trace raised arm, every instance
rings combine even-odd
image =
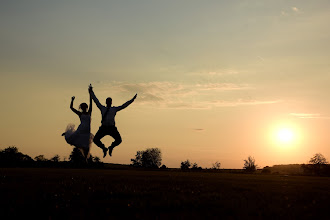
[[[89,88],[89,92],[91,97],[94,101],[98,108],[101,110],[102,106],[99,101],[95,95],[93,91],[93,88],[90,84]]]
[[[80,116],[81,112],[80,112],[73,107],[73,104],[75,97],[74,95],[71,100],[70,109],[79,116]]]
[[[136,99],[137,95],[137,93],[133,98],[122,105],[117,107],[118,108],[118,112],[119,111],[127,107],[128,106]]]
[[[88,113],[90,116],[92,112],[92,106],[93,104],[91,94],[90,95],[90,101]]]

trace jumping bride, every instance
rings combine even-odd
[[[67,143],[76,147],[81,151],[86,160],[90,157],[90,151],[94,135],[90,133],[91,116],[92,110],[92,99],[90,95],[90,103],[89,108],[88,110],[88,105],[85,103],[81,103],[78,108],[82,110],[80,111],[76,110],[73,106],[74,101],[75,97],[73,96],[71,100],[70,109],[76,114],[77,114],[80,119],[80,124],[77,129],[77,130],[74,129],[75,125],[73,124],[69,124],[66,129],[66,131],[61,135],[64,136]]]

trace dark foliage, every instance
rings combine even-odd
[[[210,169],[219,170],[221,167],[221,163],[218,161],[216,161],[213,165],[212,163],[212,168]]]
[[[266,174],[270,174],[271,172],[271,170],[269,166],[267,166],[263,168],[261,172],[261,173]]]
[[[301,167],[303,169],[303,173],[306,175],[324,176],[330,176],[330,165],[328,164],[305,164],[301,165]]]
[[[74,147],[69,157],[69,161],[70,167],[77,168],[98,168],[103,167],[103,163],[101,162],[99,157],[93,157],[91,154],[90,156],[86,161],[86,159],[83,155],[80,149]]]
[[[181,162],[181,167],[180,165],[181,170],[202,170],[202,167],[198,166],[198,164],[197,163],[193,163],[193,164],[188,160]]]
[[[153,168],[159,168],[161,164],[162,159],[161,150],[158,148],[149,148],[144,151],[137,151],[137,153],[134,159],[131,159],[132,163],[132,165],[136,167]]]
[[[134,159],[131,159],[132,165],[132,166],[137,167],[142,167],[142,157],[143,151],[137,151],[137,152]]]
[[[78,167],[76,168],[85,167],[87,164],[87,162],[85,158],[81,152],[78,148],[73,148],[73,149],[69,157],[69,161],[73,168],[74,167]]]
[[[191,166],[191,164],[189,160],[187,160],[182,162],[181,163],[181,167],[180,165],[181,170],[189,170]]]
[[[5,150],[0,150],[0,167],[39,167],[44,168],[48,167],[67,168],[100,168],[105,165],[100,161],[100,158],[91,156],[86,162],[85,158],[82,155],[79,149],[74,148],[70,156],[70,161],[68,162],[64,161],[60,161],[60,156],[56,155],[49,160],[43,155],[39,155],[34,158],[34,160],[29,156],[22,153],[18,151],[18,148],[14,146],[9,147],[4,149]]]
[[[194,163],[191,168],[193,170],[202,170],[202,167],[198,166],[198,164],[196,163]]]
[[[325,157],[322,154],[318,153],[317,153],[309,160],[310,164],[305,164],[301,165],[301,166],[303,170],[304,174],[309,175],[326,176],[330,176],[330,166],[327,161]]]
[[[328,163],[326,159],[322,154],[318,153],[316,154],[311,158],[309,162],[312,164],[317,165],[321,165],[326,164]]]
[[[253,157],[249,156],[245,161],[244,159],[244,165],[243,169],[245,169],[245,171],[251,173],[256,171],[257,167],[257,165],[255,163],[255,159]]]
[[[50,159],[51,161],[55,162],[59,162],[60,160],[60,156],[56,154],[55,156]]]
[[[18,151],[18,148],[14,146],[9,146],[11,147],[5,148],[5,149],[0,151],[0,166],[3,167],[23,167],[27,166],[28,167],[33,166],[34,161],[30,156],[23,154],[22,153]]]

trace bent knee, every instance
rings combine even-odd
[[[95,143],[101,142],[100,141],[100,139],[95,137],[93,139],[94,144]]]
[[[115,141],[118,145],[122,143],[122,139],[120,138],[116,139]]]

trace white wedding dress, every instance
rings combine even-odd
[[[68,144],[72,145],[80,149],[85,158],[88,159],[90,156],[90,151],[92,144],[94,136],[92,133],[90,133],[91,116],[87,114],[81,114],[80,119],[81,122],[77,129],[78,130],[75,130],[75,126],[74,124],[70,124],[68,125],[64,134],[66,140]]]

